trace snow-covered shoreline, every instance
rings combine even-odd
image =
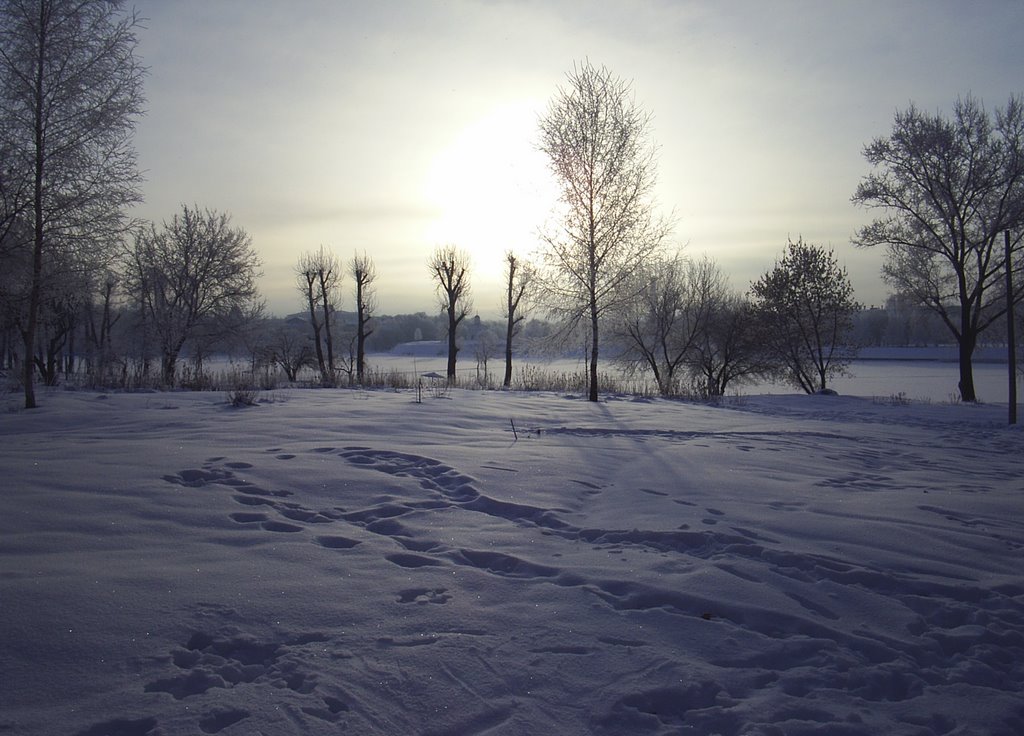
[[[597,404],[554,394],[457,391],[416,403],[412,392],[281,390],[258,407],[233,409],[217,393],[115,394],[51,392],[39,410],[1,414],[0,593],[4,625],[0,635],[1,733],[166,736],[181,734],[758,734],[1018,734],[1024,727],[1024,523],[1021,519],[1024,434],[1006,426],[1000,406],[889,403],[854,397],[742,396],[717,406],[615,396]]]

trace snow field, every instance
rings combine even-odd
[[[615,397],[597,404],[558,395],[459,391],[417,404],[411,392],[281,391],[259,407],[233,410],[218,395],[51,393],[38,411],[1,414],[0,573],[0,733],[142,736],[189,734],[774,734],[1016,734],[1024,731],[1023,434],[1001,424],[1005,406],[887,405],[855,397],[749,396],[723,407]]]

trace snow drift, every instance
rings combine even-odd
[[[0,733],[141,736],[188,734],[604,734],[843,735],[1018,734],[1024,732],[1023,434],[1002,424],[1006,406],[890,405],[854,397],[749,396],[724,406],[616,398],[593,404],[568,396],[461,391],[415,404],[411,392],[281,391],[256,408],[233,409],[219,395],[51,393],[38,411],[0,414],[0,614]]]

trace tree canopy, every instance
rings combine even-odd
[[[18,320],[25,353],[23,382],[26,408],[36,407],[32,358],[46,284],[56,278],[54,269],[101,270],[113,248],[127,231],[126,208],[140,200],[140,181],[133,145],[134,124],[142,112],[144,71],[135,56],[137,20],[133,15],[122,17],[120,0],[3,0],[0,4],[0,150],[4,158],[0,190],[4,212],[0,217],[4,237],[24,236],[30,254],[27,295]],[[15,220],[25,226],[12,229]]]
[[[938,314],[959,345],[961,399],[976,401],[971,358],[981,332],[1005,314],[1004,275],[1007,267],[1002,233],[1010,231],[1013,254],[1021,253],[1024,236],[1024,98],[1013,97],[992,116],[976,98],[968,97],[957,100],[951,118],[922,111],[914,106],[896,113],[891,135],[875,139],[864,148],[864,156],[873,169],[858,186],[852,200],[859,205],[883,211],[882,216],[860,230],[853,242],[864,247],[887,246],[888,252],[882,275],[892,286]],[[1019,285],[1024,261],[1013,255],[1010,266]],[[1015,299],[1024,298],[1024,290]]]
[[[751,291],[763,332],[762,340],[791,383],[808,393],[826,390],[829,378],[841,373],[855,354],[848,342],[853,314],[859,309],[846,270],[839,265],[832,252],[799,239],[795,242],[790,240],[784,253],[773,268],[752,285]]]

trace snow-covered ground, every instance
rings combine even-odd
[[[221,394],[44,392],[39,410],[0,413],[0,733],[30,736],[176,736],[180,734],[622,735],[629,734],[908,736],[1024,734],[1024,432],[1004,426],[1006,405],[890,404],[866,398],[786,395],[741,397],[721,406],[613,397],[596,404],[560,395],[456,391],[416,403],[412,393],[283,390],[258,407],[231,409]]]

